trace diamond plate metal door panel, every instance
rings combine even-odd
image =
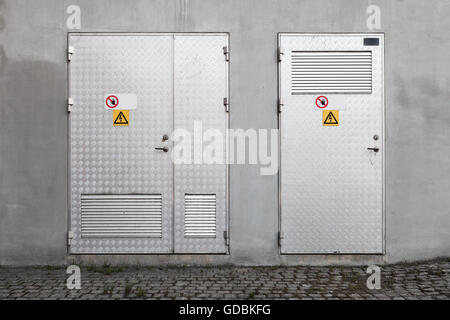
[[[328,253],[378,254],[383,253],[384,161],[384,91],[383,77],[384,39],[382,34],[326,34],[283,34],[278,37],[282,58],[279,64],[280,98],[283,104],[280,116],[281,142],[280,205],[281,253],[287,254],[304,253]],[[324,126],[323,115],[324,110],[339,110],[338,125]],[[375,38],[379,40],[379,45],[364,45],[364,38]],[[325,96],[328,104],[324,107],[321,102]],[[318,98],[319,106],[315,103]]]
[[[184,129],[192,134],[192,164],[175,164],[175,253],[226,253],[227,248],[223,232],[227,230],[227,167],[225,159],[225,133],[228,126],[228,118],[223,101],[228,95],[228,65],[223,52],[223,47],[228,46],[228,34],[216,34],[214,35],[175,35],[174,44],[175,51],[174,74],[175,91],[174,102],[175,118],[174,123],[175,129]],[[223,136],[223,154],[219,162],[214,164],[199,163],[197,159],[202,159],[203,150],[210,144],[209,138],[203,139],[201,134],[194,134],[194,128],[196,124],[201,127],[200,132],[207,134],[212,128]]]
[[[71,253],[167,253],[172,251],[173,172],[170,154],[154,149],[163,146],[162,135],[172,133],[173,117],[173,39],[172,35],[118,34],[69,34],[69,45],[74,49],[69,66],[69,89],[73,102],[70,118],[70,142],[71,230],[73,234],[70,247]],[[106,110],[104,96],[109,93],[126,93],[137,95],[137,108],[129,111],[128,126],[113,126],[113,110]],[[85,202],[82,209],[82,196]]]

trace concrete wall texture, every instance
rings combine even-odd
[[[450,95],[449,58],[450,2],[446,0],[423,1],[419,0],[342,0],[338,1],[324,0],[175,0],[99,1],[75,0],[10,1],[0,0],[0,264],[62,264],[73,259],[87,263],[101,263],[105,261],[154,264],[173,263],[233,264],[360,263],[388,263],[450,255]],[[66,235],[68,223],[68,130],[66,104],[67,93],[66,28],[67,8],[71,3],[81,7],[81,28],[78,32],[229,32],[231,52],[230,78],[231,108],[231,128],[277,128],[277,72],[276,53],[278,32],[368,32],[366,8],[373,3],[381,8],[381,28],[373,32],[385,32],[386,154],[386,256],[280,256],[277,240],[278,224],[278,176],[261,176],[257,165],[232,165],[230,169],[230,255],[226,256],[68,256]]]

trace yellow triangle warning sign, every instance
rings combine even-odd
[[[339,126],[339,110],[323,110],[323,117],[322,122],[323,120],[323,126]]]
[[[128,122],[129,116],[129,110],[113,110],[113,125],[116,126],[128,126],[129,124],[129,120]]]

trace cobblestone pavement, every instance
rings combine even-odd
[[[81,290],[68,290],[66,286],[66,267],[0,267],[0,299],[450,299],[450,259],[441,260],[416,264],[387,265],[381,267],[381,290],[368,290],[366,284],[367,276],[365,267],[165,267],[115,267],[106,265],[101,267],[81,266]]]

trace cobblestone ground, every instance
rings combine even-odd
[[[450,299],[450,259],[415,264],[405,264],[381,266],[381,290],[368,290],[366,284],[367,276],[365,267],[168,267],[164,268],[152,267],[114,267],[106,265],[102,267],[81,267],[81,280],[82,288],[78,290],[68,290],[66,286],[66,267],[0,267],[0,299]]]

